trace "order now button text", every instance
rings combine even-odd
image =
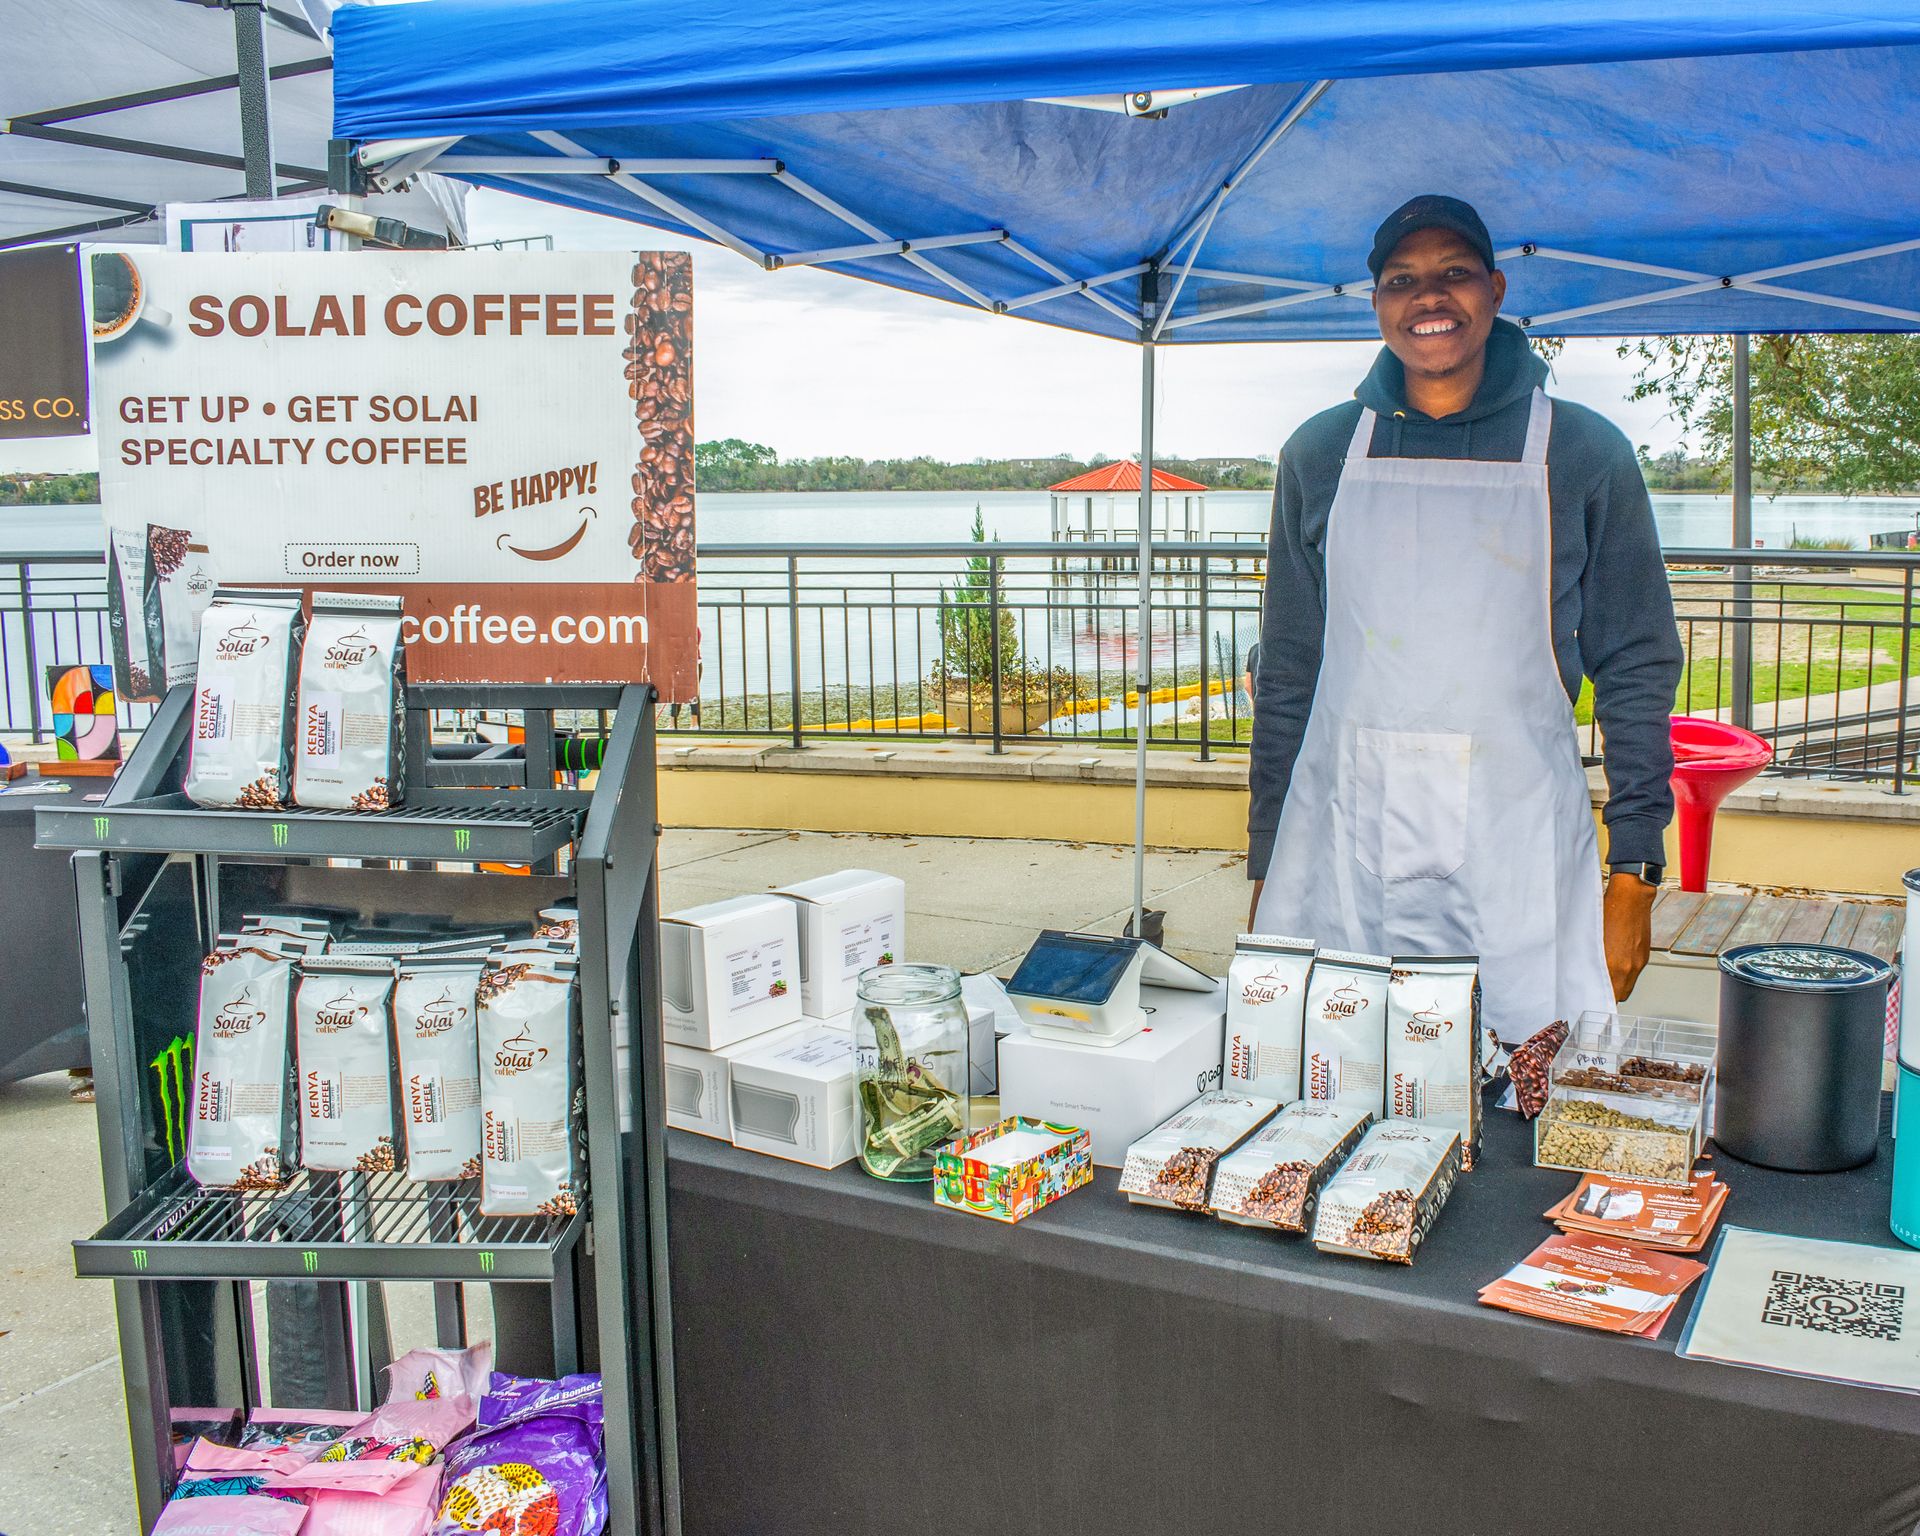
[[[419,545],[405,542],[293,543],[285,547],[285,573],[292,577],[418,575],[420,570]]]

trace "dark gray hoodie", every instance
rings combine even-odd
[[[1672,815],[1670,719],[1684,660],[1650,503],[1634,451],[1621,431],[1587,407],[1556,399],[1548,450],[1552,556],[1552,642],[1568,697],[1577,699],[1584,675],[1594,682],[1594,712],[1605,741],[1607,857],[1616,862],[1664,862],[1662,834]],[[1436,421],[1406,405],[1403,365],[1384,347],[1355,398],[1305,421],[1283,447],[1272,515],[1250,772],[1249,877],[1263,879],[1318,679],[1324,632],[1324,557],[1327,523],[1346,452],[1364,404],[1379,415],[1371,449],[1374,456],[1518,462],[1523,450],[1532,392],[1548,374],[1519,327],[1498,320],[1488,341],[1486,373],[1469,408]]]

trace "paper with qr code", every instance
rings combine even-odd
[[[1731,1226],[1723,1229],[1678,1353],[1682,1356],[1899,1391],[1920,1392],[1920,1252],[1850,1243],[1798,1238]]]

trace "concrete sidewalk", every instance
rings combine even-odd
[[[64,1075],[0,1087],[0,1322],[0,1536],[118,1536],[136,1529],[110,1283],[73,1279],[70,1243],[103,1223],[94,1109],[69,1103]],[[763,889],[851,866],[897,873],[908,883],[908,958],[1004,972],[1042,927],[1082,927],[1117,933],[1130,913],[1132,851],[1103,845],[782,832],[675,830],[661,843],[663,911]],[[1246,918],[1248,887],[1241,858],[1216,852],[1154,851],[1147,858],[1149,904],[1167,911],[1168,947],[1219,975]],[[396,1351],[430,1341],[430,1296],[423,1285],[389,1288]]]

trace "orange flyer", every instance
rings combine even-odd
[[[1679,1295],[1706,1269],[1700,1262],[1586,1234],[1564,1234],[1549,1238],[1513,1269],[1481,1291],[1483,1303],[1519,1313],[1614,1332],[1653,1335]]]
[[[1697,1175],[1690,1187],[1676,1187],[1626,1181],[1595,1174],[1584,1176],[1571,1194],[1544,1213],[1567,1231],[1592,1233],[1674,1252],[1698,1252],[1709,1236],[1728,1195],[1728,1188],[1709,1173]]]

